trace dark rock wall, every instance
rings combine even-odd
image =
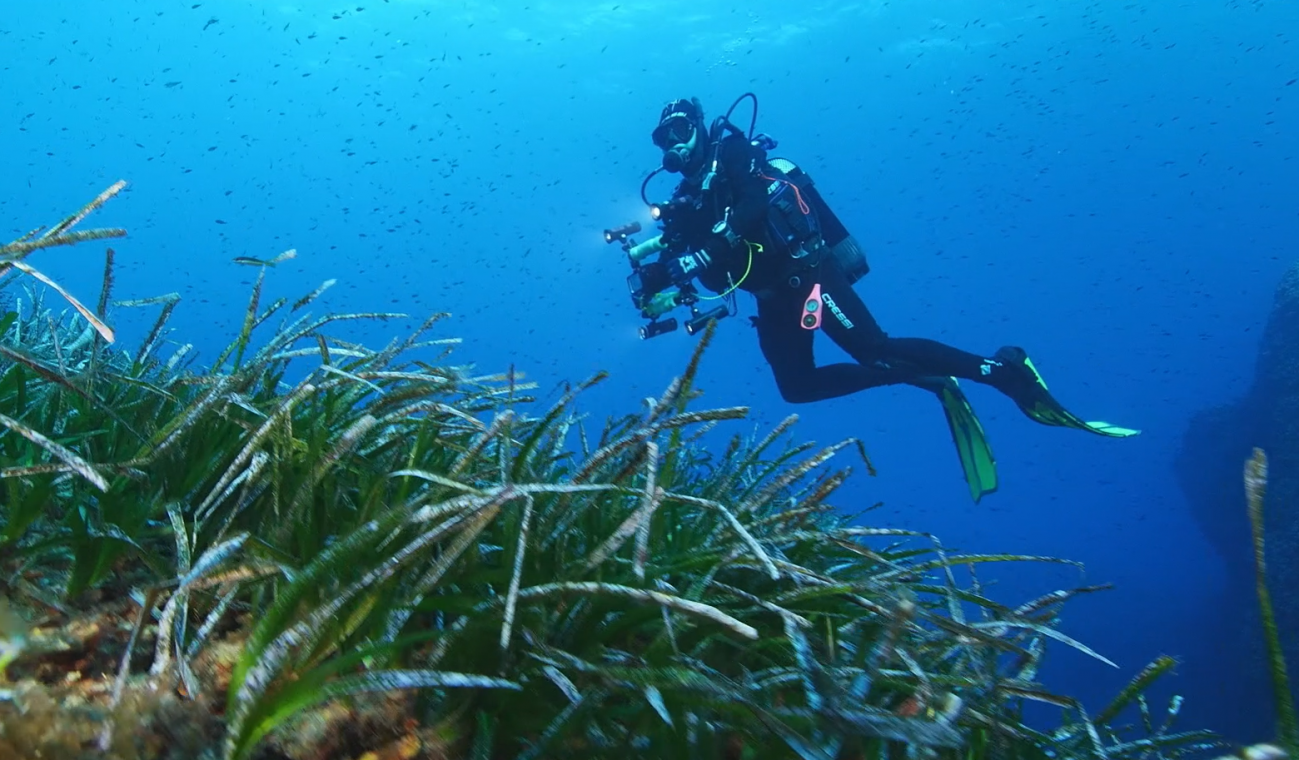
[[[1299,264],[1288,269],[1277,289],[1273,307],[1262,341],[1252,396],[1254,416],[1261,433],[1260,445],[1266,450],[1269,460],[1269,483],[1266,513],[1267,558],[1269,585],[1283,635],[1287,632],[1292,643],[1299,643]]]
[[[1202,411],[1191,419],[1175,464],[1177,476],[1195,518],[1225,564],[1229,579],[1224,599],[1205,599],[1205,605],[1242,624],[1221,627],[1216,648],[1223,660],[1215,665],[1245,669],[1244,677],[1254,688],[1269,688],[1254,588],[1253,554],[1243,483],[1243,465],[1254,446],[1264,448],[1269,458],[1269,484],[1265,512],[1269,586],[1294,677],[1299,666],[1299,267],[1296,263],[1281,279],[1260,345],[1254,381],[1245,399]],[[1216,357],[1204,356],[1202,361],[1211,365]]]

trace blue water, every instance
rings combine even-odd
[[[699,379],[708,406],[750,405],[760,426],[799,412],[798,437],[828,443],[856,435],[868,446],[880,475],[856,478],[835,500],[848,509],[883,502],[871,521],[935,532],[951,548],[1057,555],[1086,563],[1086,575],[1031,564],[998,573],[997,598],[1014,603],[1061,586],[1113,581],[1117,589],[1069,604],[1064,629],[1120,664],[1117,671],[1058,647],[1045,677],[1053,689],[1082,696],[1095,710],[1153,656],[1169,652],[1184,661],[1171,687],[1188,698],[1184,724],[1214,727],[1239,740],[1270,737],[1269,705],[1248,653],[1221,647],[1220,631],[1250,624],[1247,590],[1227,588],[1221,561],[1198,532],[1170,468],[1190,414],[1244,393],[1274,285],[1296,252],[1299,160],[1299,6],[1292,2],[753,2],[735,6],[676,2],[443,2],[367,0],[356,3],[4,1],[0,31],[0,238],[56,221],[119,178],[131,186],[90,221],[130,229],[116,248],[118,299],[181,293],[171,341],[195,343],[207,360],[236,333],[256,270],[230,260],[297,249],[298,257],[273,271],[267,294],[295,297],[334,277],[324,309],[405,311],[412,318],[335,334],[384,343],[435,310],[452,312],[437,334],[465,339],[454,356],[489,373],[515,366],[548,391],[606,369],[613,378],[585,398],[593,418],[632,410],[682,369],[695,340],[680,332],[642,344],[625,290],[626,258],[601,238],[604,227],[649,217],[637,198],[641,177],[659,161],[648,135],[667,99],[700,96],[711,119],[747,90],[760,99],[759,127],[814,176],[840,217],[868,249],[874,271],[857,287],[891,335],[934,337],[980,353],[1008,343],[1027,347],[1058,397],[1081,414],[1143,429],[1141,438],[1118,441],[1034,425],[992,390],[968,387],[998,454],[1002,490],[971,505],[937,403],[915,389],[881,389],[809,407],[782,403],[745,317],[724,321]],[[29,260],[89,302],[97,297],[102,244],[42,253]],[[115,320],[126,346],[142,336],[153,315],[120,309]],[[826,340],[821,361],[843,358]]]

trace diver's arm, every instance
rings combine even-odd
[[[662,239],[668,242],[668,249],[659,259],[664,265],[669,278],[679,286],[692,280],[711,264],[710,258],[701,250],[697,249],[697,241],[705,240],[709,234],[706,226],[701,228],[698,222],[702,217],[694,215],[672,216],[664,222]]]
[[[665,262],[668,274],[672,281],[680,286],[687,283],[699,275],[712,263],[710,258],[704,250],[668,259]]]

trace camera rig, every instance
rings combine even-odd
[[[652,170],[641,184],[640,195],[649,208],[651,218],[659,223],[660,233],[638,244],[631,236],[643,230],[636,220],[604,231],[606,244],[619,243],[626,254],[632,269],[627,281],[633,304],[649,322],[638,330],[643,340],[674,331],[679,327],[676,318],[659,319],[679,306],[689,307],[690,318],[685,321],[685,331],[692,336],[712,321],[734,313],[734,293],[738,282],[718,296],[702,296],[693,283],[693,264],[689,267],[669,266],[669,262],[708,260],[708,252],[695,250],[677,234],[668,232],[672,218],[694,206],[699,199],[677,196],[667,203],[650,203],[646,194],[648,183],[667,166]],[[702,182],[701,191],[706,193],[717,171],[721,138],[728,132],[744,138],[766,151],[776,148],[776,141],[766,134],[754,134],[758,110],[757,98],[752,92],[746,92],[734,101],[724,115],[716,118],[706,132],[710,170]],[[746,99],[752,100],[753,107],[748,132],[744,131],[730,120],[735,109]],[[713,225],[712,232],[733,247],[739,238],[729,226],[729,209],[726,216]],[[701,301],[723,301],[712,308],[701,308]]]
[[[642,231],[641,223],[633,221],[621,226],[604,230],[606,244],[618,243],[627,255],[632,271],[627,280],[629,292],[633,304],[649,322],[638,330],[643,341],[676,330],[679,326],[676,318],[660,318],[679,306],[689,307],[691,317],[684,322],[687,334],[694,335],[711,321],[729,316],[730,308],[727,302],[706,310],[700,307],[701,296],[688,276],[673,278],[665,258],[684,253],[661,233],[638,244],[631,236]],[[671,212],[671,204],[651,204],[651,217],[657,220]]]

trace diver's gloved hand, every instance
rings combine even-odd
[[[676,258],[670,259],[665,263],[670,279],[674,282],[683,282],[692,279],[704,268],[709,264],[710,260],[705,252],[699,252]]]

